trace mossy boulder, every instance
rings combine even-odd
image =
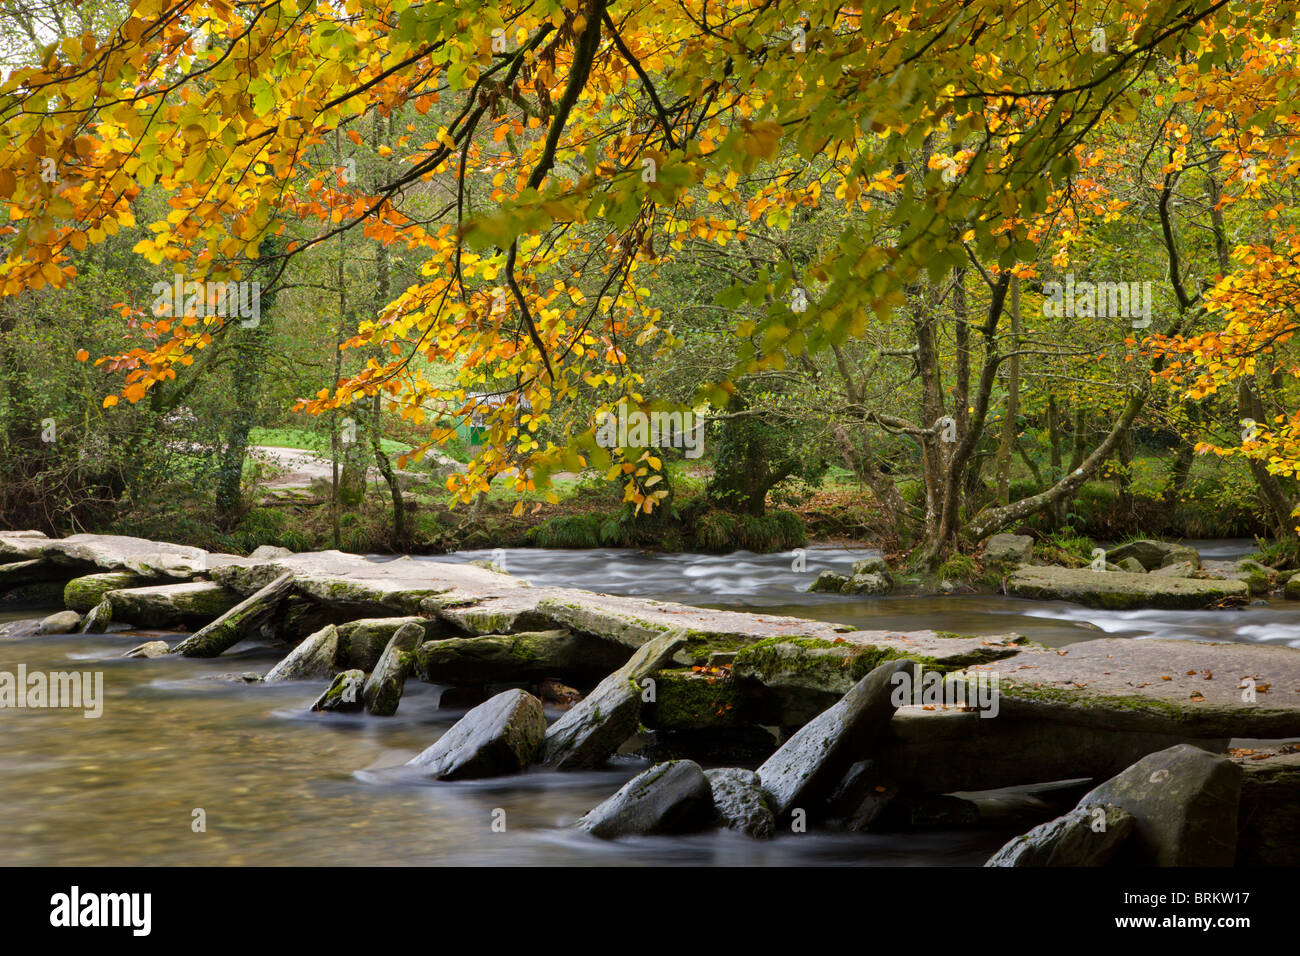
[[[857,595],[882,595],[889,592],[890,586],[888,579],[884,575],[873,573],[856,573],[841,587],[841,593]]]
[[[1006,533],[999,533],[990,537],[984,545],[983,560],[987,563],[1003,565],[1015,565],[1028,562],[1032,556],[1033,538],[1029,536]]]
[[[1200,567],[1200,557],[1198,552],[1189,546],[1149,539],[1139,539],[1119,546],[1110,550],[1107,555],[1107,559],[1117,563],[1128,557],[1134,557],[1148,572],[1172,564],[1184,562],[1191,563],[1195,569]]]
[[[849,576],[830,570],[823,570],[808,588],[809,593],[840,593],[850,580]]]
[[[391,716],[396,713],[404,689],[404,685],[413,665],[413,651],[424,640],[425,630],[421,624],[409,623],[400,627],[390,640],[363,689],[363,699],[368,712],[376,716]]]
[[[740,726],[745,723],[741,693],[737,683],[726,670],[716,668],[706,670],[682,669],[660,670],[655,678],[654,697],[642,705],[641,722],[650,729],[677,731]]]
[[[420,679],[430,683],[473,684],[532,680],[553,677],[580,683],[605,675],[625,664],[633,653],[623,645],[587,635],[575,634],[566,630],[547,631],[443,639],[424,642],[415,651],[416,672]]]
[[[430,640],[442,633],[438,622],[417,616],[382,618],[365,618],[338,625],[340,666],[354,667],[369,672],[374,669],[385,649],[396,633],[408,624],[416,624],[424,630],[424,640]]]
[[[362,692],[365,680],[365,674],[356,668],[337,674],[327,689],[312,705],[311,711],[340,712],[352,712],[359,711],[363,708]]]
[[[63,600],[67,608],[84,614],[90,611],[103,600],[106,594],[110,591],[143,587],[158,581],[127,571],[99,573],[77,577],[70,580],[64,585]]]
[[[201,581],[106,591],[104,597],[112,607],[114,621],[125,622],[144,628],[167,628],[185,625],[199,627],[215,620],[240,603],[239,595],[215,583]]]

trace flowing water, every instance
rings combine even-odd
[[[148,636],[125,633],[0,640],[0,670],[103,672],[103,716],[89,719],[79,710],[0,710],[0,843],[4,864],[105,865],[591,864],[971,865],[980,863],[1007,838],[1035,823],[1010,821],[970,830],[863,836],[824,833],[786,834],[764,844],[727,832],[601,842],[571,828],[572,822],[648,764],[624,757],[606,771],[574,774],[536,772],[490,781],[433,784],[400,766],[463,716],[464,709],[438,708],[441,687],[410,681],[397,717],[309,713],[323,681],[261,686],[238,679],[243,672],[264,673],[284,651],[247,642],[217,660],[121,660],[119,654]],[[566,585],[599,591],[824,619],[872,629],[940,629],[987,635],[1014,631],[1053,646],[1106,635],[1270,642],[1300,647],[1300,613],[1280,602],[1231,612],[1100,612],[1062,604],[982,596],[859,598],[804,593],[819,569],[846,569],[871,552],[810,548],[805,571],[793,571],[791,555],[661,555],[619,550],[464,552],[436,560],[503,559],[509,571],[538,585]],[[1253,550],[1246,541],[1202,543],[1205,557],[1234,557]],[[45,616],[36,609],[0,614],[0,620]]]

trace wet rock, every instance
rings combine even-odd
[[[776,739],[770,731],[760,727],[750,726],[701,730],[677,731],[654,731],[640,736],[639,745],[635,752],[640,756],[656,762],[678,759],[689,759],[708,764],[758,763],[770,756],[776,749]]]
[[[711,785],[700,766],[692,761],[682,760],[658,764],[636,776],[616,793],[580,819],[579,825],[598,837],[608,839],[624,836],[681,833],[705,829],[713,823],[715,811]]]
[[[581,682],[607,674],[626,663],[632,653],[628,648],[610,641],[560,630],[443,639],[424,642],[415,652],[416,670],[421,680],[433,683],[488,683],[496,681],[527,681],[547,677],[557,677]]]
[[[759,768],[758,772],[766,798],[777,817],[785,819],[797,806],[809,810],[820,804],[891,719],[896,708],[892,698],[894,675],[904,672],[915,677],[916,665],[911,661],[889,661],[877,667],[859,681],[834,705],[804,726]]]
[[[834,571],[826,570],[821,572],[808,589],[809,593],[821,592],[840,593],[850,580],[848,576]]]
[[[361,710],[363,706],[361,694],[364,686],[365,675],[362,671],[354,669],[342,672],[336,675],[329,687],[312,705],[311,711],[323,711],[352,712]]]
[[[1071,601],[1090,607],[1112,609],[1150,608],[1179,609],[1198,609],[1227,600],[1245,601],[1250,595],[1245,582],[1229,580],[1204,580],[1122,572],[1100,573],[1087,569],[1025,565],[1016,570],[1007,580],[1008,593],[1014,596],[1045,600]]]
[[[83,619],[79,629],[81,633],[106,633],[108,628],[112,621],[112,605],[106,598],[93,608]]]
[[[339,642],[338,629],[331,624],[305,639],[265,675],[264,682],[269,683],[298,679],[314,679],[327,678],[336,673],[339,665]]]
[[[1146,574],[1147,570],[1140,561],[1133,557],[1126,557],[1116,563],[1119,570],[1138,574]]]
[[[285,573],[173,648],[173,652],[189,657],[216,657],[246,637],[258,630],[263,622],[273,616],[278,606],[295,586],[293,574]]]
[[[899,786],[882,776],[876,760],[859,760],[852,765],[827,798],[823,815],[834,828],[858,832],[870,832],[899,793]]]
[[[44,607],[61,603],[63,587],[62,579],[34,582],[0,589],[0,607]]]
[[[366,683],[363,692],[363,697],[367,711],[375,716],[390,716],[396,713],[403,691],[405,682],[413,664],[413,650],[424,640],[425,630],[421,624],[409,623],[399,629],[391,639]]]
[[[122,658],[143,658],[152,659],[167,656],[170,652],[169,646],[165,641],[158,640],[142,643],[123,653]]]
[[[75,611],[67,610],[50,615],[40,622],[39,629],[39,634],[57,635],[75,633],[82,620],[82,615]]]
[[[888,593],[890,585],[884,576],[872,573],[856,573],[841,587],[841,593],[860,595],[875,595]]]
[[[397,632],[408,624],[417,624],[425,630],[424,641],[439,633],[438,623],[417,616],[370,618],[351,621],[338,626],[340,664],[361,669],[370,672],[377,666],[381,656]]]
[[[1152,576],[1157,577],[1188,578],[1192,578],[1198,568],[1189,561],[1182,561],[1165,565],[1148,573]]]
[[[710,784],[718,824],[758,839],[768,839],[774,834],[775,826],[774,816],[763,795],[759,776],[751,771],[733,768],[708,770],[705,774]]]
[[[67,581],[64,587],[63,598],[65,606],[69,609],[86,614],[98,605],[109,591],[144,587],[157,581],[128,571],[119,572],[106,572],[80,576]]]
[[[559,718],[546,732],[539,756],[539,763],[560,770],[591,768],[601,766],[636,730],[642,699],[648,688],[642,684],[671,660],[672,656],[685,642],[685,635],[670,632],[653,639],[641,646],[624,666],[604,679],[589,695]]]
[[[1119,562],[1128,557],[1134,557],[1148,572],[1174,563],[1189,562],[1196,568],[1200,567],[1199,553],[1192,547],[1149,539],[1142,539],[1127,543],[1110,550],[1107,555],[1109,561]]]
[[[431,746],[407,763],[440,780],[474,779],[515,773],[527,766],[547,729],[541,702],[523,690],[515,689],[498,694],[470,711]]]
[[[1000,533],[990,537],[985,545],[983,556],[984,561],[1008,564],[1021,564],[1029,561],[1032,555],[1033,537],[1006,533]]]
[[[216,619],[236,605],[240,600],[237,594],[211,582],[190,582],[184,583],[106,591],[103,598],[111,604],[114,621],[130,623],[143,628],[168,628],[184,624],[199,627]]]
[[[0,639],[11,638],[25,638],[37,636],[40,632],[40,620],[18,620],[7,622],[0,622]]]
[[[1080,801],[1079,808],[1114,805],[1125,810],[1135,818],[1134,834],[1126,849],[1138,865],[1171,866],[1230,866],[1236,861],[1238,810],[1242,786],[1243,769],[1231,760],[1182,743],[1146,757],[1085,795]]]
[[[879,828],[901,830],[949,829],[974,825],[979,819],[979,807],[971,801],[948,794],[907,794],[890,801],[880,819]]]
[[[1135,817],[1121,807],[1100,805],[1093,807],[1078,807],[1009,841],[986,862],[986,867],[1099,867],[1109,864],[1137,826]]]

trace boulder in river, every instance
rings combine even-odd
[[[1136,827],[1136,818],[1122,807],[1097,805],[1089,807],[1078,807],[1009,841],[986,862],[987,867],[1099,867],[1109,864]]]
[[[359,670],[353,669],[337,674],[327,689],[312,705],[311,711],[325,711],[352,712],[361,710],[363,706],[362,693],[366,674]]]
[[[67,634],[76,632],[83,616],[75,611],[65,610],[48,616],[41,621],[39,627],[39,633],[53,635]]]
[[[526,766],[536,751],[546,730],[546,721],[541,702],[523,690],[515,689],[500,693],[474,708],[449,729],[432,745],[406,764],[445,781],[499,776],[517,772]]]
[[[424,640],[425,630],[421,624],[409,623],[400,627],[390,640],[363,689],[363,697],[367,711],[375,716],[390,716],[396,713],[404,688],[405,682],[413,664],[413,651]]]
[[[1243,769],[1227,757],[1213,754],[1184,743],[1145,757],[1088,793],[1079,802],[1079,807],[1120,806],[1136,819],[1134,836],[1126,848],[1140,866],[1232,866],[1236,857],[1239,806]]]
[[[1014,596],[1044,600],[1070,601],[1090,607],[1116,610],[1146,608],[1194,610],[1225,602],[1245,602],[1251,593],[1245,582],[1233,580],[1206,580],[1120,572],[1102,573],[1086,568],[1076,569],[1052,566],[1035,566],[1023,565],[1007,579],[1008,593]]]
[[[589,695],[566,712],[546,731],[539,756],[539,763],[560,770],[600,767],[636,730],[643,695],[652,695],[653,685],[642,684],[670,661],[673,655],[685,642],[685,634],[671,632],[655,638],[642,645],[625,665],[604,679]]]
[[[362,669],[368,672],[373,671],[394,635],[409,623],[419,625],[425,632],[422,640],[428,640],[436,633],[438,626],[436,622],[417,616],[366,618],[350,621],[338,626],[339,645],[338,649],[340,665]]]
[[[265,675],[264,682],[271,683],[296,679],[315,679],[331,677],[337,671],[339,660],[339,643],[338,628],[329,625],[305,639]]]
[[[112,604],[105,598],[87,613],[80,624],[79,631],[83,633],[105,633],[112,620]]]
[[[910,680],[916,676],[916,664],[908,660],[894,660],[879,665],[850,688],[843,698],[799,730],[759,768],[758,773],[769,804],[778,818],[785,819],[798,807],[810,810],[819,805],[841,779],[853,762],[864,754],[874,737],[882,731],[894,714],[895,674],[907,674]]]
[[[882,595],[888,593],[890,586],[888,580],[882,575],[874,573],[856,573],[841,587],[841,593],[856,595]]]
[[[1125,572],[1139,574],[1143,574],[1147,573],[1147,569],[1135,557],[1125,557],[1114,563],[1118,569]]]
[[[850,580],[849,576],[830,570],[823,570],[808,588],[809,593],[825,592],[832,593],[840,593]]]
[[[707,771],[705,775],[710,784],[717,821],[720,826],[738,831],[758,839],[767,839],[773,836],[775,829],[775,818],[763,794],[760,780],[756,772],[735,768],[720,768]]]
[[[37,636],[40,632],[40,620],[17,620],[6,622],[0,622],[0,639],[9,638],[27,638]]]
[[[579,820],[579,825],[597,837],[608,839],[624,836],[684,833],[708,828],[715,820],[714,795],[709,781],[699,764],[689,760],[678,760],[655,765],[633,778],[618,791]]]
[[[152,659],[166,656],[170,653],[170,649],[166,642],[161,640],[156,640],[140,644],[121,654],[125,658],[141,658]]]

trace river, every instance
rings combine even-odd
[[[499,780],[434,784],[400,767],[465,713],[437,706],[442,688],[410,680],[397,717],[309,713],[322,684],[257,685],[230,678],[243,672],[264,673],[284,651],[247,642],[218,659],[121,660],[122,651],[146,638],[134,633],[0,640],[0,669],[103,671],[105,696],[102,718],[90,719],[72,710],[0,710],[0,841],[7,865],[432,865],[698,865],[741,864],[974,865],[1028,825],[1006,820],[969,830],[875,835],[788,832],[765,844],[725,831],[682,837],[641,838],[604,843],[571,828],[572,822],[648,764],[625,757],[607,771],[572,774],[533,772]],[[617,550],[571,551],[523,549],[458,553],[427,560],[504,559],[508,571],[539,585],[563,585],[720,607],[753,608],[853,624],[859,628],[940,629],[987,635],[1015,631],[1047,644],[1060,645],[1105,635],[1275,642],[1300,647],[1300,611],[1281,602],[1229,612],[1100,612],[1063,604],[981,596],[858,598],[803,593],[819,569],[845,569],[872,552],[809,548],[804,571],[793,571],[791,555],[664,555]],[[1247,542],[1198,542],[1205,557],[1236,557],[1253,549]],[[43,616],[44,611],[0,612],[0,620]]]

